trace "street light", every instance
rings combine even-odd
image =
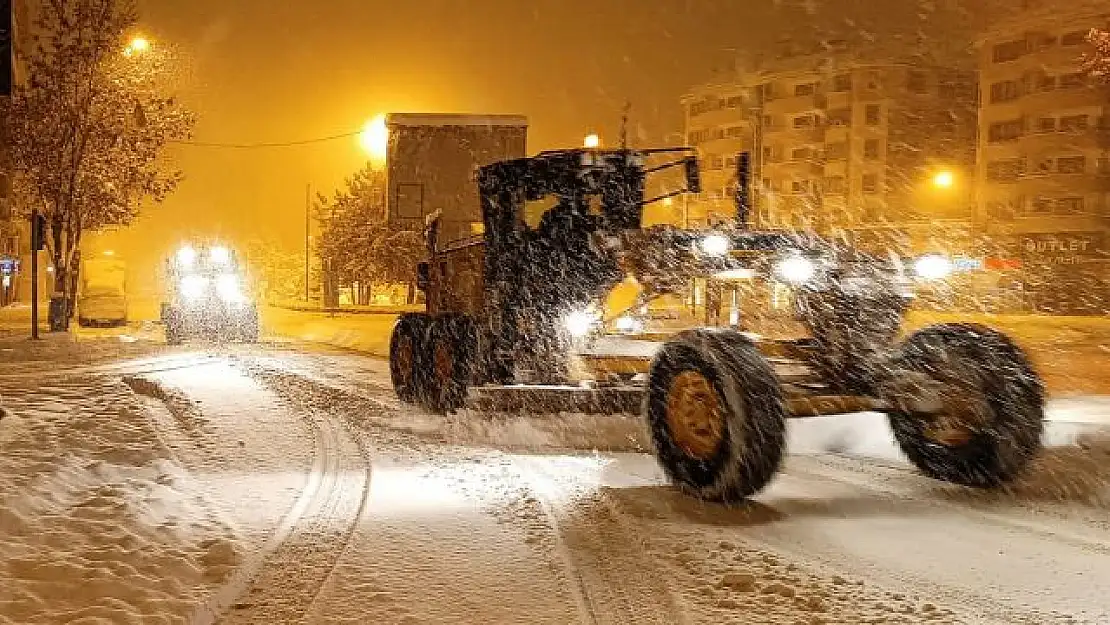
[[[583,143],[584,148],[590,149],[594,149],[600,147],[600,139],[599,135],[595,134],[590,134],[585,137]]]
[[[944,170],[936,173],[933,177],[932,182],[934,186],[939,189],[947,189],[953,187],[955,182],[955,176],[952,171]]]
[[[130,56],[143,53],[149,50],[151,46],[151,42],[147,38],[140,36],[136,36],[131,39],[124,50],[124,56]]]
[[[360,146],[370,155],[372,161],[380,164],[386,162],[389,134],[385,115],[378,115],[366,123],[359,135]]]

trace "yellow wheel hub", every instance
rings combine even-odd
[[[703,375],[694,371],[685,371],[676,376],[672,382],[667,397],[667,420],[673,441],[683,452],[692,457],[703,460],[711,458],[716,452],[724,436],[724,414],[719,396],[710,381]]]

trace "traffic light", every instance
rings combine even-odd
[[[749,222],[751,209],[751,172],[750,153],[742,152],[737,155],[736,162],[736,178],[735,201],[737,212],[737,225],[742,228],[746,228]]]
[[[45,248],[46,232],[46,218],[37,212],[32,215],[31,230],[31,237],[32,251],[40,251]]]

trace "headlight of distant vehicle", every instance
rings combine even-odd
[[[780,259],[773,265],[773,272],[776,278],[784,282],[795,285],[801,285],[813,279],[817,271],[817,267],[814,261],[799,254],[793,254]]]
[[[930,254],[917,259],[914,264],[914,273],[919,279],[927,281],[938,281],[946,279],[953,273],[954,267],[953,262],[948,257],[937,254]]]
[[[581,338],[587,336],[596,325],[601,321],[601,314],[595,310],[586,309],[571,312],[566,316],[564,321],[566,329],[571,336],[575,338]]]
[[[219,246],[209,249],[209,258],[213,265],[220,266],[225,266],[231,263],[231,252],[227,247]]]
[[[181,280],[180,289],[183,297],[188,300],[197,300],[203,298],[206,292],[208,285],[208,280],[205,276],[197,275],[186,275]]]
[[[197,253],[193,247],[189,246],[184,246],[177,251],[176,260],[179,267],[184,268],[191,268],[195,264]]]
[[[731,243],[728,237],[718,234],[711,234],[704,237],[700,242],[700,248],[703,253],[710,256],[726,256],[730,251],[731,247]]]
[[[217,277],[216,284],[216,292],[220,299],[226,303],[238,303],[244,300],[239,277],[237,274],[223,274]]]

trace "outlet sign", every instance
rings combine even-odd
[[[1020,238],[1020,248],[1023,259],[1031,263],[1058,265],[1070,265],[1081,264],[1098,258],[1104,254],[1103,245],[1103,232],[1078,232],[1076,233],[1052,233],[1025,235]]]

